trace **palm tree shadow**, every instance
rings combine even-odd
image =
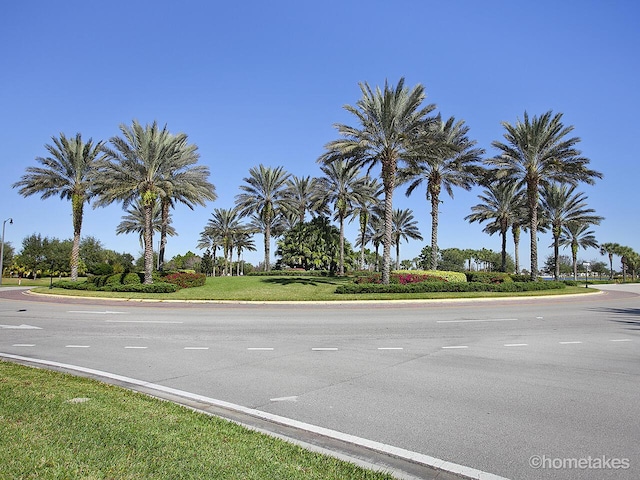
[[[622,325],[626,325],[628,329],[636,330],[640,330],[640,308],[600,308],[599,311],[612,314],[612,318],[611,320]]]
[[[271,284],[286,285],[305,285],[316,286],[319,284],[334,284],[333,280],[329,278],[324,278],[320,277],[316,278],[302,277],[278,277],[274,278],[265,278],[260,281]]]

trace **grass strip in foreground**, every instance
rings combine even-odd
[[[192,411],[184,407],[95,381],[0,361],[0,478],[25,479],[102,478],[135,479],[311,479],[392,479],[390,475],[364,469],[349,463],[308,451],[295,445],[252,431],[228,421]]]

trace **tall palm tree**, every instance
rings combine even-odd
[[[443,142],[451,147],[442,151],[429,152],[425,155],[419,156],[408,168],[401,171],[399,176],[402,183],[406,181],[410,182],[406,192],[407,197],[422,183],[426,182],[426,198],[431,204],[432,229],[431,240],[431,270],[437,270],[438,248],[437,244],[438,230],[438,209],[440,202],[440,194],[443,189],[453,198],[453,186],[469,190],[478,182],[483,173],[483,169],[478,165],[485,150],[475,147],[476,141],[469,139],[467,135],[469,128],[463,121],[457,121],[452,117],[445,122],[439,121],[437,131]]]
[[[293,215],[295,215],[296,223],[304,223],[307,212],[314,214],[328,215],[329,211],[325,203],[321,202],[321,193],[317,177],[316,179],[309,176],[303,177],[298,177],[293,175],[287,180],[286,187],[286,198],[283,204],[284,208]]]
[[[339,260],[338,271],[339,275],[344,275],[344,223],[346,218],[352,214],[355,205],[360,204],[365,202],[367,197],[373,194],[371,193],[365,177],[361,176],[359,167],[354,163],[348,163],[345,161],[335,161],[320,167],[325,176],[319,179],[319,186],[324,192],[324,201],[321,203],[328,203],[333,204],[334,214],[334,219],[339,221],[340,238],[339,243]]]
[[[96,166],[102,156],[103,141],[94,144],[91,138],[83,143],[80,132],[76,134],[75,138],[67,138],[62,132],[58,138],[52,137],[53,145],[46,144],[45,147],[51,156],[45,157],[37,157],[36,161],[40,163],[42,167],[26,167],[26,173],[19,181],[13,184],[12,188],[20,188],[19,193],[25,197],[35,194],[41,194],[42,200],[56,195],[63,199],[72,201],[73,243],[70,262],[71,270],[71,280],[76,281],[78,277],[79,249],[84,208],[84,204],[89,202],[94,193],[93,184]]]
[[[230,267],[232,260],[232,251],[234,247],[234,239],[242,227],[237,208],[225,209],[215,208],[205,228],[201,234],[206,237],[219,239],[223,251],[224,259],[224,275],[231,273]]]
[[[286,198],[286,188],[289,175],[282,167],[270,168],[261,164],[250,169],[249,176],[243,179],[245,183],[239,187],[244,192],[236,195],[236,206],[238,207],[240,216],[245,216],[253,214],[257,216],[263,228],[264,240],[264,271],[270,270],[270,246],[272,225],[283,209],[283,204]]]
[[[553,115],[551,110],[541,116],[530,118],[526,111],[523,122],[519,120],[513,125],[502,121],[502,125],[506,131],[504,135],[505,142],[495,141],[491,145],[501,152],[498,156],[484,161],[490,165],[497,167],[497,176],[507,178],[517,183],[526,192],[531,248],[531,278],[536,280],[538,272],[537,237],[538,227],[538,209],[540,189],[551,182],[567,183],[574,186],[580,182],[593,184],[596,178],[602,178],[602,174],[588,168],[589,159],[582,156],[576,146],[581,140],[577,137],[567,138],[573,130],[573,126],[563,126],[561,113]]]
[[[131,207],[126,210],[127,214],[122,217],[122,220],[116,228],[116,235],[134,233],[138,233],[141,247],[144,247],[145,213],[145,209],[138,198]],[[156,203],[153,207],[152,216],[152,227],[154,232],[160,232],[163,228],[164,223],[162,217],[162,212],[160,204]],[[171,223],[171,215],[169,215],[166,230],[167,235],[171,236],[175,236],[176,232]]]
[[[566,222],[562,229],[562,233],[559,239],[559,244],[562,246],[568,246],[571,248],[572,256],[574,280],[577,280],[577,256],[579,248],[587,249],[588,248],[598,248],[598,243],[595,237],[593,230],[589,230],[590,226],[590,223],[577,220]]]
[[[160,194],[162,224],[159,254],[159,268],[163,270],[166,244],[169,209],[175,206],[175,202],[183,203],[192,210],[197,205],[205,206],[206,199],[212,201],[216,199],[215,186],[208,181],[209,173],[209,167],[202,165],[196,165],[199,159],[198,146],[188,143],[187,134],[181,134],[168,137],[168,141],[173,144],[174,152],[169,152],[168,158],[169,160],[162,183]]]
[[[352,211],[351,220],[357,218],[359,222],[359,237],[355,245],[360,245],[360,270],[364,269],[365,255],[365,246],[367,242],[367,228],[370,222],[372,215],[381,213],[380,202],[379,195],[382,193],[381,186],[376,178],[372,178],[367,175],[364,179],[364,184],[367,194],[360,197],[353,206]]]
[[[426,97],[423,86],[419,84],[411,89],[405,87],[403,77],[394,88],[386,82],[382,91],[378,86],[374,91],[367,83],[359,84],[362,96],[355,106],[347,105],[343,108],[356,117],[359,125],[355,127],[342,124],[335,125],[342,138],[329,142],[325,147],[327,152],[317,160],[325,164],[352,158],[361,166],[381,164],[381,175],[384,191],[384,213],[383,265],[382,280],[384,284],[389,284],[390,262],[392,234],[393,193],[397,183],[396,175],[399,162],[409,161],[415,155],[417,150],[426,148],[432,137],[425,135],[434,119],[428,116],[436,108],[434,104],[422,105]]]
[[[620,244],[612,242],[609,242],[600,244],[600,255],[607,255],[609,259],[610,265],[610,280],[612,280],[614,275],[613,266],[613,256],[618,254],[621,248]]]
[[[206,227],[200,234],[199,240],[197,246],[198,249],[210,251],[212,256],[213,263],[212,274],[215,278],[216,275],[217,249],[221,247],[222,243],[222,239],[220,237],[217,232],[212,229],[207,229]]]
[[[491,235],[495,233],[500,233],[502,243],[501,256],[501,272],[506,270],[506,253],[507,233],[509,228],[518,225],[522,202],[522,198],[518,191],[517,185],[512,182],[494,182],[487,187],[484,191],[484,195],[477,195],[481,203],[471,207],[472,213],[464,218],[471,223],[477,222],[480,223],[489,222],[482,231]],[[514,230],[514,240],[518,238],[517,235]]]
[[[255,243],[252,237],[255,232],[250,228],[246,226],[241,226],[236,232],[233,237],[233,244],[236,250],[238,259],[237,266],[237,276],[242,275],[243,270],[241,270],[242,256],[242,251],[256,251]]]
[[[120,200],[125,208],[137,200],[141,201],[145,214],[144,245],[144,284],[151,284],[153,267],[153,230],[152,226],[153,208],[159,197],[171,197],[166,180],[169,175],[174,157],[179,150],[180,136],[171,135],[165,125],[161,130],[155,121],[150,125],[143,126],[135,119],[130,127],[121,123],[120,128],[123,137],[114,136],[109,140],[113,148],[104,148],[106,159],[100,162],[95,182],[97,198],[94,206],[105,206]]]
[[[395,209],[393,213],[393,233],[392,237],[396,248],[396,270],[400,270],[400,246],[401,240],[406,240],[410,239],[417,240],[423,240],[417,225],[417,222],[414,218],[413,211],[410,209]]]
[[[562,232],[564,226],[571,222],[575,222],[598,225],[601,221],[602,217],[595,215],[595,210],[586,207],[586,203],[587,197],[583,192],[575,193],[576,186],[569,186],[562,184],[553,183],[545,186],[542,192],[541,205],[552,231],[554,254],[554,278],[558,281],[560,270],[559,253],[560,239]]]

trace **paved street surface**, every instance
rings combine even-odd
[[[505,300],[405,303],[288,305],[258,304],[173,304],[35,299],[7,287],[0,289],[0,352],[97,369],[199,394],[413,451],[513,479],[638,479],[640,470],[640,286],[602,286],[603,293],[572,297]]]

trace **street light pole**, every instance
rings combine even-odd
[[[11,218],[10,218],[3,220],[2,235],[0,243],[0,285],[2,285],[3,263],[4,246],[5,226],[5,225],[8,220],[10,225],[13,224],[13,219]]]
[[[584,266],[586,270],[585,277],[585,288],[588,288],[588,282],[589,272],[590,262],[583,262],[583,266]]]

